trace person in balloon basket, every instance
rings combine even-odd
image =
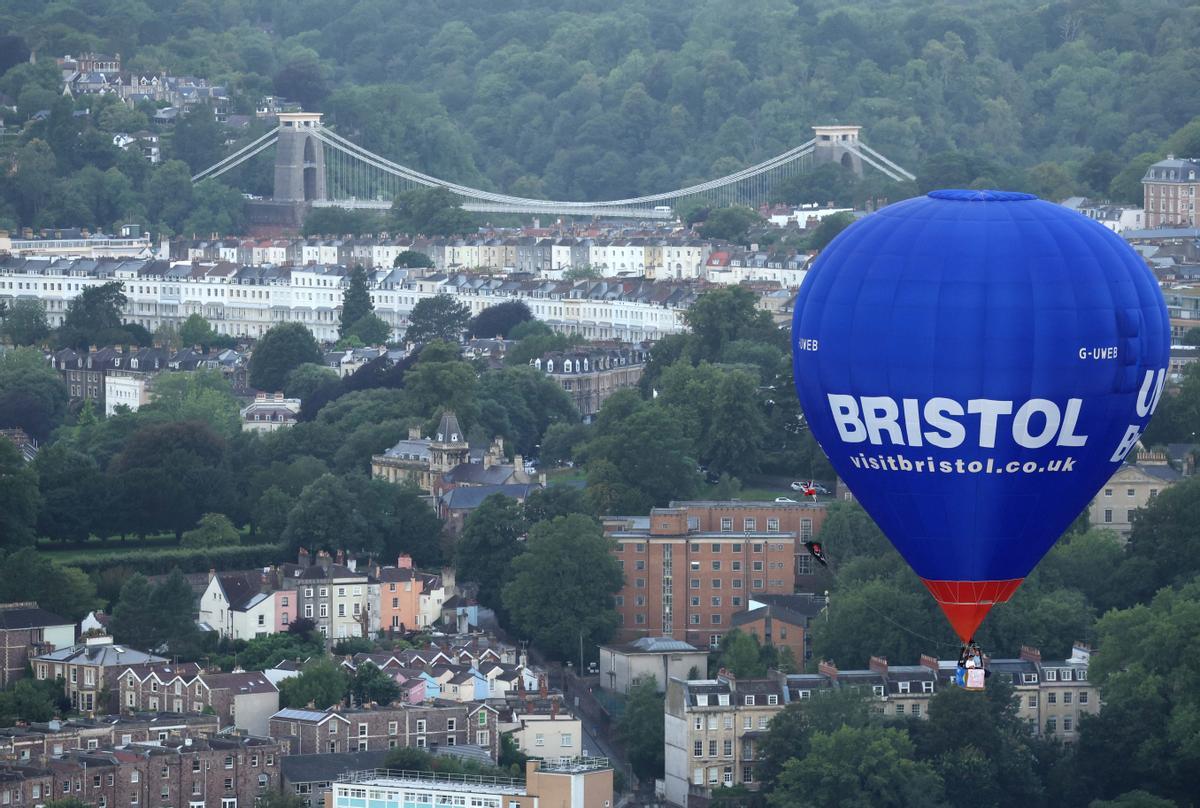
[[[976,690],[983,688],[983,682],[991,673],[984,667],[982,651],[973,640],[963,646],[955,673],[955,684],[965,689]],[[982,676],[973,671],[980,671]]]

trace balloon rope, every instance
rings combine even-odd
[[[875,608],[867,601],[867,600],[863,600],[862,603],[869,610],[887,622],[919,639],[923,640],[937,646],[953,648],[959,648],[958,644],[950,643],[924,635],[905,626],[896,621],[886,614]],[[827,564],[831,577],[837,582],[837,572],[832,563],[832,559],[830,559]],[[830,606],[826,601],[826,610]]]

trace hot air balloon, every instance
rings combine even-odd
[[[1170,344],[1168,315],[1156,280],[1139,256],[1115,234],[1082,215],[1027,194],[993,191],[943,190],[889,206],[851,225],[823,250],[797,295],[792,332],[795,383],[809,426],[840,476],[925,584],[965,644],[994,604],[1006,601],[1117,468],[1145,428],[1162,393]]]

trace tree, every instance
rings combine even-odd
[[[284,381],[283,391],[288,398],[299,398],[302,402],[307,400],[321,390],[332,389],[338,385],[339,377],[336,371],[323,365],[314,363],[305,363],[297,367],[288,373]]]
[[[212,108],[205,104],[197,104],[190,112],[178,118],[173,131],[171,156],[186,163],[194,175],[218,162],[224,155],[224,134],[221,126],[217,121]]]
[[[154,589],[146,577],[139,573],[135,573],[123,584],[119,598],[113,607],[109,630],[116,642],[125,643],[152,651],[156,650],[161,639],[158,633],[157,619],[151,597]]]
[[[0,428],[20,427],[35,439],[44,440],[62,420],[68,403],[68,391],[61,377],[44,359],[41,352],[33,348],[21,348],[0,353]]]
[[[240,544],[241,535],[226,515],[214,513],[206,513],[200,519],[195,528],[184,533],[181,542],[181,547],[194,548],[208,548]]]
[[[9,440],[0,440],[0,548],[11,549],[33,543],[41,501],[36,473],[26,465],[25,460]]]
[[[190,584],[177,567],[152,590],[150,604],[154,615],[155,635],[156,643],[151,647],[161,647],[171,654],[185,658],[194,657],[199,649],[199,629],[196,623],[196,598]]]
[[[374,537],[373,545],[384,558],[396,558],[402,554],[409,554],[418,566],[434,567],[442,563],[442,543],[443,525],[436,512],[427,502],[424,492],[414,485],[399,485],[379,480],[367,480],[357,483],[356,500],[368,534]]]
[[[582,489],[567,485],[552,485],[546,488],[534,489],[526,500],[524,508],[525,517],[530,525],[575,513],[590,515],[586,498]]]
[[[664,770],[664,699],[653,676],[643,676],[637,678],[631,685],[625,705],[617,722],[616,731],[634,770],[639,779],[648,780],[662,777]]]
[[[809,238],[807,243],[808,249],[820,251],[824,249],[834,238],[855,221],[854,213],[845,212],[823,217],[818,225]]]
[[[528,526],[519,503],[501,494],[494,494],[486,498],[467,518],[463,531],[455,546],[455,566],[459,580],[473,582],[479,585],[479,600],[486,605],[496,608],[501,605],[501,591],[509,580],[512,561],[522,552],[521,540],[527,532]]]
[[[820,658],[837,661],[862,660],[877,656],[893,659],[916,659],[928,650],[928,642],[924,637],[944,637],[948,644],[950,639],[943,617],[934,613],[931,600],[925,592],[917,590],[915,576],[905,573],[902,584],[894,579],[872,578],[861,582],[841,581],[833,593],[828,611],[828,619],[815,623],[812,628],[814,654]]]
[[[393,267],[398,268],[434,268],[435,264],[432,258],[427,254],[411,250],[406,250],[397,254],[393,262]]]
[[[390,341],[392,337],[392,327],[384,320],[376,314],[369,313],[353,323],[348,330],[346,337],[350,339],[357,339],[365,346],[373,346],[382,345]]]
[[[1145,564],[1152,573],[1146,590],[1140,593],[1146,600],[1160,587],[1173,584],[1180,584],[1193,579],[1200,570],[1200,561],[1194,551],[1197,521],[1200,517],[1200,478],[1193,477],[1169,487],[1152,500],[1149,505],[1136,513],[1129,539],[1128,552],[1131,560],[1135,559]]]
[[[360,265],[356,265],[349,274],[347,285],[343,292],[342,305],[340,315],[339,336],[346,337],[350,332],[350,328],[375,310],[370,295],[366,270]]]
[[[1185,332],[1181,339],[1181,344],[1192,346],[1200,346],[1200,327],[1192,327]]]
[[[445,187],[421,188],[404,192],[395,198],[390,213],[393,229],[399,232],[432,236],[447,236],[465,234],[475,229],[473,216],[462,208],[460,199]]]
[[[704,238],[747,244],[749,229],[763,221],[754,210],[744,207],[726,207],[712,210],[699,228],[700,235]]]
[[[555,467],[574,459],[576,455],[576,449],[587,441],[591,434],[589,427],[585,424],[557,422],[548,426],[542,437],[541,448],[539,458],[543,467]]]
[[[331,659],[324,657],[309,663],[298,676],[283,680],[280,686],[280,706],[293,707],[323,710],[343,701],[347,692],[349,679],[342,667]]]
[[[40,300],[18,299],[12,303],[8,310],[0,316],[3,321],[2,333],[13,345],[22,346],[42,343],[48,337],[50,332],[46,317],[45,306]]]
[[[787,762],[793,759],[802,759],[809,754],[812,734],[817,731],[831,732],[843,726],[858,728],[867,726],[871,720],[867,698],[858,688],[837,688],[816,698],[793,702],[771,719],[768,732],[759,747],[762,761],[758,772],[759,778],[768,790],[773,789]]]
[[[13,683],[8,690],[0,693],[0,721],[10,726],[16,725],[18,721],[35,722],[45,722],[65,712],[69,704],[64,707],[64,691],[61,680],[48,679],[42,680],[27,678]],[[45,804],[51,804],[56,801],[50,801]]]
[[[546,430],[554,423],[574,423],[578,418],[578,414],[568,394],[554,380],[532,367],[509,367],[482,375],[478,388],[480,421],[489,434],[502,436],[519,453],[525,456],[534,456]]]
[[[665,506],[671,499],[685,499],[693,494],[698,482],[693,445],[681,422],[663,409],[647,402],[640,403],[627,417],[617,419],[609,428],[605,410],[612,411],[621,406],[621,397],[612,395],[603,407],[596,425],[597,436],[581,450],[587,461],[589,495],[599,513],[614,512],[607,509],[620,503],[622,512],[644,512],[652,506]],[[605,495],[603,490],[592,492],[592,485],[608,486],[616,496],[615,502],[602,503],[593,497]]]
[[[205,179],[196,184],[193,190],[189,214],[180,226],[184,234],[235,234],[243,232],[245,225],[245,199],[237,189],[212,179]]]
[[[224,465],[225,442],[206,424],[190,421],[153,424],[134,432],[110,466],[110,473],[118,481],[123,529],[143,534],[170,529],[180,540],[184,531],[195,525],[204,513],[228,511],[233,498],[232,476]]]
[[[736,628],[729,631],[722,639],[719,667],[727,669],[739,678],[749,678],[766,676],[767,670],[762,661],[762,649],[756,635],[745,633]]]
[[[263,794],[256,797],[255,804],[256,808],[306,808],[304,800],[297,794],[274,790],[268,790]]]
[[[260,390],[281,391],[288,374],[300,365],[308,363],[320,364],[323,359],[320,349],[312,334],[303,324],[291,322],[274,326],[263,335],[254,348],[249,364],[250,384]]]
[[[913,746],[903,729],[868,727],[843,727],[830,732],[814,732],[811,742],[811,751],[803,759],[794,759],[785,765],[768,803],[777,808],[851,808],[875,804],[902,806],[917,805],[934,807],[943,805],[943,781],[929,764],[915,759]]]
[[[199,346],[207,350],[219,337],[207,319],[198,313],[193,313],[186,318],[179,328],[179,338],[182,344],[192,346]]]
[[[467,326],[470,316],[468,307],[448,295],[440,294],[430,298],[423,298],[416,303],[409,317],[410,324],[405,335],[405,342],[424,343],[441,340],[456,344],[460,342],[462,333]]]
[[[1135,789],[1144,789],[1186,805],[1192,800],[1192,774],[1200,763],[1200,751],[1195,742],[1200,699],[1191,686],[1197,674],[1190,655],[1200,642],[1200,582],[1194,580],[1176,589],[1162,588],[1149,603],[1110,612],[1100,619],[1096,628],[1098,647],[1091,660],[1088,677],[1100,687],[1103,711],[1080,721],[1076,777],[1091,786],[1089,796],[1108,800]]]
[[[727,344],[739,340],[750,340],[765,344],[786,347],[786,337],[774,323],[769,314],[756,308],[757,299],[753,293],[739,286],[732,286],[710,291],[701,295],[685,314],[685,319],[694,337],[694,363],[701,360],[716,361]]]
[[[618,623],[612,597],[624,584],[621,569],[610,553],[610,543],[595,520],[575,514],[536,524],[530,531],[525,552],[512,560],[512,578],[504,587],[502,599],[514,627],[547,653],[562,661],[577,655],[581,641],[592,657],[596,645],[608,640]]]
[[[368,540],[365,520],[345,483],[333,474],[325,474],[305,487],[289,514],[284,537],[293,551],[303,547],[313,553],[323,550],[331,552],[341,549],[348,549],[355,552],[361,551]]]
[[[360,705],[375,703],[382,705],[389,705],[400,696],[400,689],[396,682],[373,663],[369,661],[365,661],[358,666],[350,680],[349,691],[351,695],[353,704]]]
[[[63,566],[50,560],[30,546],[11,553],[0,562],[0,602],[35,601],[44,609],[76,622],[99,605],[96,596],[96,585],[90,577],[77,567]]]
[[[37,535],[64,541],[86,541],[97,521],[91,509],[78,506],[82,501],[94,501],[103,496],[106,481],[92,457],[71,447],[61,440],[40,449],[31,466],[37,475],[41,500],[37,520]]]
[[[278,541],[283,539],[287,526],[288,516],[294,500],[276,486],[270,486],[259,498],[254,509],[252,519],[256,534],[265,536],[269,539]]]
[[[183,373],[160,374],[155,380],[153,388],[154,398],[138,410],[143,423],[161,420],[181,422],[204,422],[217,434],[229,440],[241,433],[240,404],[234,394],[230,383],[219,370],[206,369]]]
[[[479,338],[489,338],[496,337],[507,338],[513,327],[533,319],[533,315],[526,303],[518,300],[503,303],[488,307],[472,318],[468,326],[468,330],[471,336]]]
[[[123,291],[123,282],[112,281],[96,286],[86,287],[69,303],[63,324],[58,334],[59,346],[76,348],[86,351],[89,345],[108,343],[105,337],[121,330],[122,309],[128,301]]]

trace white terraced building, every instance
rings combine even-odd
[[[179,263],[146,259],[74,259],[8,257],[0,259],[0,302],[28,298],[43,301],[51,327],[61,326],[70,301],[87,288],[113,281],[122,281],[126,297],[125,321],[141,325],[153,332],[165,323],[179,324],[194,312],[204,316],[220,334],[256,338],[279,323],[299,322],[308,327],[319,341],[338,340],[339,313],[348,270],[340,266],[240,266],[229,262]],[[516,281],[468,274],[416,276],[406,269],[381,269],[371,272],[371,295],[376,313],[390,325],[398,339],[409,324],[409,314],[419,300],[448,293],[467,305],[473,316],[487,307],[515,299],[524,300],[536,318],[562,333],[577,333],[589,339],[653,340],[684,329],[683,315],[700,290],[686,283],[636,280],[571,282],[543,280]]]

